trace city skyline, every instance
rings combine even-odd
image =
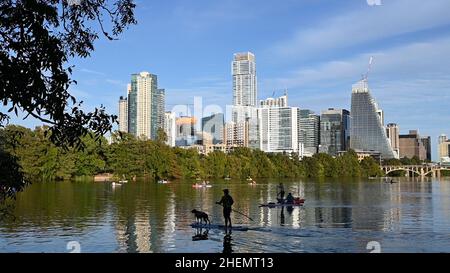
[[[232,105],[232,81],[229,75],[230,54],[249,50],[258,56],[258,100],[268,98],[276,90],[278,96],[287,87],[290,95],[290,105],[319,112],[330,107],[350,109],[350,87],[366,69],[369,56],[375,56],[374,67],[370,77],[371,91],[383,107],[386,115],[386,123],[398,123],[402,134],[418,128],[421,135],[432,136],[433,160],[437,159],[437,140],[440,133],[450,134],[449,128],[440,127],[450,122],[450,110],[446,106],[450,101],[450,87],[449,68],[446,64],[450,54],[450,33],[446,28],[450,22],[444,12],[450,7],[448,1],[434,1],[430,3],[397,0],[387,2],[380,6],[370,6],[364,1],[353,1],[347,4],[340,1],[315,1],[315,3],[287,1],[277,6],[251,1],[244,3],[225,1],[220,3],[192,2],[188,1],[168,4],[155,3],[138,3],[137,10],[138,24],[113,43],[102,41],[96,44],[96,50],[89,60],[75,60],[74,78],[78,81],[78,85],[71,88],[73,94],[85,103],[86,109],[104,103],[109,113],[118,114],[117,99],[126,92],[126,84],[130,74],[145,71],[159,75],[159,83],[166,88],[167,110],[171,110],[171,105],[192,103],[194,96],[202,96],[205,104]],[[146,43],[143,34],[149,31],[147,27],[154,22],[152,38],[163,39],[163,43]],[[234,32],[242,22],[252,22],[253,32]],[[32,120],[22,121],[14,117],[10,122],[32,127],[39,124]],[[270,16],[283,15],[269,26],[258,15]],[[254,12],[249,15],[243,13],[240,9],[253,4]],[[137,54],[142,53],[144,47],[150,48],[144,57],[136,58]],[[359,26],[352,25],[350,21],[364,18]],[[200,13],[197,8],[200,4],[205,7]],[[404,5],[410,7],[407,12],[401,10]],[[181,44],[171,40],[184,38]],[[297,19],[298,13],[303,14],[305,18]],[[151,23],[146,17],[153,13]],[[164,26],[169,18],[171,23]],[[229,39],[233,33],[235,39]]]

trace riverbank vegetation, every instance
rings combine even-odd
[[[228,154],[220,152],[214,152],[205,156],[192,149],[173,148],[164,144],[164,135],[158,141],[146,141],[140,140],[128,134],[113,134],[113,143],[109,145],[105,138],[98,141],[88,135],[82,139],[85,148],[81,150],[58,147],[51,142],[46,128],[38,127],[34,130],[18,126],[11,125],[0,130],[0,141],[3,153],[15,158],[21,167],[25,177],[34,180],[59,180],[70,179],[81,176],[91,176],[101,173],[113,173],[118,177],[145,177],[150,179],[171,178],[193,179],[198,178],[223,178],[228,177],[237,179],[254,178],[266,178],[283,177],[287,178],[308,177],[359,177],[382,176],[378,163],[373,158],[367,158],[359,163],[355,153],[350,151],[341,156],[334,158],[326,154],[318,154],[313,157],[300,160],[295,156],[288,154],[268,154],[261,151],[244,148],[239,148]]]

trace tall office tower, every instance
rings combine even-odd
[[[367,78],[365,78],[352,86],[351,113],[352,121],[350,139],[350,148],[355,150],[370,151],[379,151],[383,159],[399,158],[398,157],[393,150],[387,137],[386,131],[383,125],[383,121],[377,103],[370,93]]]
[[[394,123],[391,123],[387,125],[386,129],[386,133],[389,140],[391,146],[393,150],[398,156],[399,158],[400,152],[400,142],[399,137],[400,131],[398,125]]]
[[[253,53],[249,52],[239,53],[234,54],[234,59],[232,63],[233,89],[233,106],[249,106],[256,107],[257,103],[257,83],[256,70],[255,57]]]
[[[265,152],[273,152],[277,153],[282,152],[292,152],[299,153],[298,125],[299,125],[298,117],[299,119],[299,109],[295,107],[279,107],[275,106],[271,107],[268,106],[263,108],[258,108],[258,113],[260,129],[261,150]]]
[[[152,102],[152,126],[151,131],[152,135],[151,139],[156,139],[157,135],[158,129],[163,129],[164,127],[165,113],[165,89],[157,89],[151,94],[153,95]]]
[[[432,150],[431,137],[429,136],[425,136],[427,137],[422,137],[421,140],[426,151],[426,160],[430,162],[432,161],[432,153],[431,148]]]
[[[299,144],[303,149],[303,154],[306,156],[311,156],[317,153],[319,148],[320,140],[320,116],[315,115],[313,111],[304,109],[299,111],[299,115],[298,122],[299,120],[298,133]]]
[[[427,152],[423,142],[417,130],[410,130],[408,135],[401,135],[399,136],[400,152],[400,158],[405,158],[403,157],[410,158],[416,157],[422,160],[426,160],[427,158]]]
[[[288,105],[288,98],[287,94],[284,95],[278,98],[269,98],[265,100],[261,100],[260,102],[260,106],[261,108],[270,107],[287,107]]]
[[[195,138],[196,133],[195,131],[196,121],[195,117],[180,117],[176,119],[176,146],[189,146],[194,145],[196,141],[196,136]]]
[[[348,145],[350,132],[350,111],[343,109],[339,109],[329,108],[328,110],[322,111],[320,119],[320,152],[330,154],[328,155],[337,156],[340,151],[345,151],[348,149]]]
[[[121,96],[119,100],[119,131],[121,132],[128,133],[128,99]]]
[[[224,144],[226,144],[226,146],[233,147],[249,147],[249,138],[248,140],[249,132],[249,128],[248,121],[244,121],[240,122],[229,122],[225,124],[224,137]]]
[[[224,125],[224,114],[220,113],[219,113],[206,117],[202,118],[202,132],[211,136],[212,140],[212,144],[216,144],[223,143]]]
[[[167,139],[166,144],[172,147],[174,147],[176,143],[175,144],[176,138],[176,131],[177,127],[176,122],[176,118],[175,113],[171,112],[166,112],[164,115],[164,131],[166,135]]]
[[[129,108],[128,121],[128,132],[138,137],[142,137],[148,139],[156,139],[158,128],[163,128],[164,116],[164,89],[157,89],[157,76],[146,72],[141,72],[141,73],[131,75],[131,87],[128,96]]]
[[[441,134],[443,135],[440,135],[438,141],[439,159],[441,163],[446,163],[450,162],[450,141],[445,134]]]

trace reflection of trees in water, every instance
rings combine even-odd
[[[97,219],[96,222],[100,222],[106,217],[108,200],[107,199],[110,184],[86,182],[36,182],[29,186],[25,192],[18,194],[15,204],[14,214],[17,218],[16,221],[5,222],[3,227],[8,227],[10,232],[14,232],[18,229],[25,223],[32,226],[36,230],[46,232],[50,228],[69,228],[73,229],[73,233],[80,233],[91,228],[87,223],[92,222],[93,218]]]

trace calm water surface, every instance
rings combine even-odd
[[[193,241],[192,238],[198,231],[190,227],[194,216],[189,212],[194,208],[208,212],[214,223],[222,223],[221,208],[213,203],[221,198],[223,188],[229,188],[235,202],[235,208],[250,216],[253,221],[233,212],[232,217],[235,224],[250,226],[250,231],[233,231],[231,248],[235,252],[370,252],[366,248],[369,241],[380,242],[382,252],[450,252],[450,180],[429,180],[403,180],[398,184],[387,184],[380,180],[356,180],[346,179],[315,181],[311,180],[297,181],[280,180],[262,181],[255,187],[241,181],[212,181],[214,187],[206,189],[193,189],[190,181],[179,181],[166,185],[149,182],[136,182],[113,188],[111,183],[77,182],[47,183],[35,183],[18,196],[15,208],[16,219],[0,223],[0,252],[67,252],[67,242],[79,241],[82,252],[208,252],[217,253],[224,251],[224,231],[209,229],[208,240]],[[289,191],[306,198],[305,207],[290,210],[278,208],[260,208],[258,204],[273,201],[276,195],[276,184],[281,181]]]

